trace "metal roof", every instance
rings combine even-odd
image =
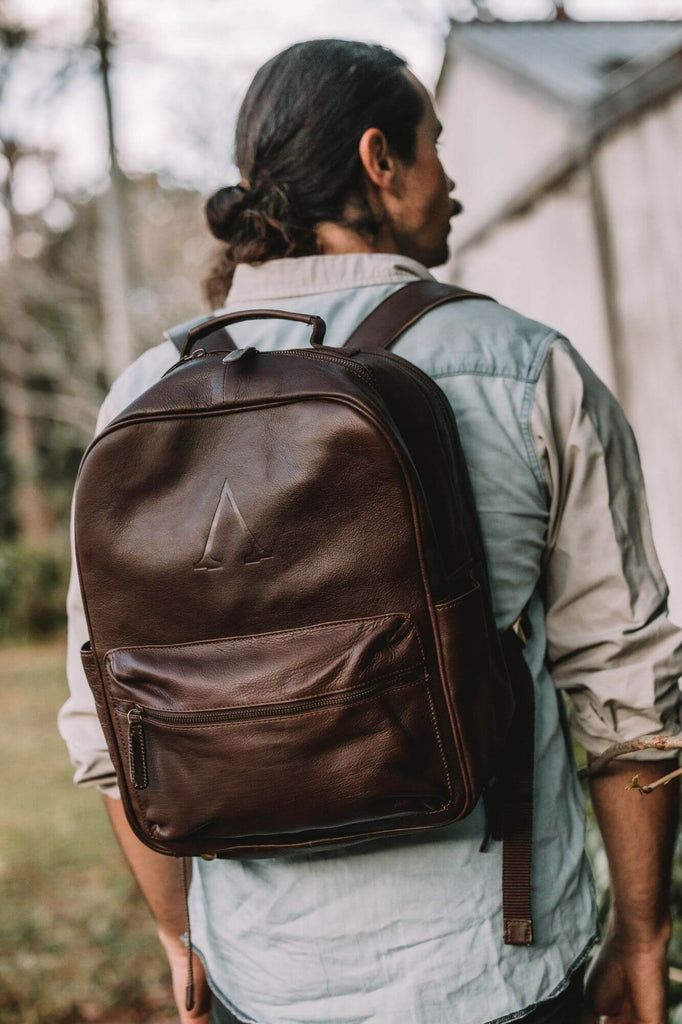
[[[682,83],[682,21],[614,22],[580,22],[555,20],[544,22],[488,22],[452,23],[448,52],[464,46],[552,97],[574,108],[576,113],[593,114],[601,107],[610,112],[609,120],[623,111],[623,103],[609,104],[610,99],[626,90],[628,108],[637,100],[646,101],[651,95],[650,72],[664,64],[669,66],[665,78],[668,91],[677,82]],[[661,92],[661,73],[653,76],[658,84],[655,91]]]

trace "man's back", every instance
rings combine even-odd
[[[470,300],[430,312],[391,348],[420,366],[443,388],[455,413],[472,480],[488,558],[498,627],[506,628],[528,603],[533,632],[526,654],[536,685],[536,789],[533,880],[536,944],[526,950],[501,944],[501,844],[479,852],[486,825],[481,805],[463,822],[408,840],[382,840],[340,850],[240,861],[196,861],[191,896],[193,937],[206,962],[214,989],[241,1020],[270,1024],[385,1023],[442,1024],[444,1009],[455,1019],[477,1024],[516,1014],[553,995],[586,954],[596,934],[593,888],[583,849],[583,806],[563,711],[545,662],[554,662],[554,682],[574,693],[575,732],[594,753],[616,740],[658,731],[675,717],[678,667],[670,656],[680,637],[662,617],[665,588],[650,542],[646,512],[636,485],[630,502],[616,481],[626,462],[633,476],[630,433],[611,399],[557,333],[486,300]],[[347,254],[272,261],[260,267],[238,266],[226,310],[266,307],[318,314],[327,322],[326,344],[339,346],[362,319],[395,288],[428,272],[415,261],[385,254]],[[69,675],[73,696],[61,714],[61,725],[84,784],[114,784],[103,743],[95,750],[77,713],[82,708],[94,738],[91,701],[82,679],[77,649],[87,636],[76,583],[71,579]],[[99,430],[178,359],[168,341],[147,351],[114,385],[100,412]],[[234,326],[234,342],[266,349],[306,345],[305,329],[287,322],[253,322]],[[633,645],[638,649],[638,678],[630,677]],[[611,640],[608,652],[592,638],[607,634]]]

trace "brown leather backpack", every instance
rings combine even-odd
[[[504,837],[503,891],[505,942],[532,943],[530,893],[533,763],[533,686],[515,633],[496,630],[476,512],[451,406],[435,382],[410,362],[385,350],[406,327],[437,304],[468,298],[468,292],[421,280],[398,290],[364,321],[343,348],[323,347],[324,324],[318,317],[266,310],[210,317],[170,335],[182,348],[182,358],[92,440],[80,465],[75,502],[76,557],[90,637],[81,655],[116,770],[126,814],[135,834],[152,849],[177,856],[261,857],[412,833],[457,822],[485,796],[496,837]],[[235,348],[224,328],[240,320],[272,317],[301,321],[314,328],[310,347],[270,351]]]

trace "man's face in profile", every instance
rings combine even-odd
[[[424,111],[416,132],[415,158],[412,164],[403,164],[403,184],[401,208],[393,214],[393,228],[400,253],[412,257],[428,267],[438,266],[446,262],[450,254],[447,242],[451,218],[461,212],[463,206],[449,195],[456,185],[443,169],[436,143],[443,127],[436,114],[430,94],[410,71],[405,72],[419,91],[423,101]]]

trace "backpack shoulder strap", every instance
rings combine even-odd
[[[504,943],[512,945],[529,945],[533,943],[531,897],[534,755],[534,689],[533,680],[522,653],[525,642],[523,631],[516,628],[521,621],[521,616],[517,624],[500,635],[515,700],[515,711],[500,769],[503,778],[497,780],[493,829],[495,837],[503,840],[503,905]],[[406,285],[394,292],[368,315],[346,341],[344,347],[366,352],[385,350],[406,330],[428,311],[445,303],[472,298],[493,300],[486,296],[428,279],[422,279]],[[487,844],[487,838],[482,845],[483,850]]]
[[[342,346],[356,348],[366,351],[377,351],[388,348],[400,335],[432,308],[450,302],[473,298],[495,301],[488,296],[468,291],[452,285],[446,284],[430,279],[421,279],[405,285],[394,292],[374,309],[359,325]]]
[[[208,314],[199,316],[172,327],[163,332],[163,338],[172,342],[182,355],[189,333],[193,329],[203,325],[216,318],[216,314]],[[223,327],[208,335],[202,342],[202,347],[211,352],[215,346],[221,350],[231,350],[236,348],[234,341]]]

